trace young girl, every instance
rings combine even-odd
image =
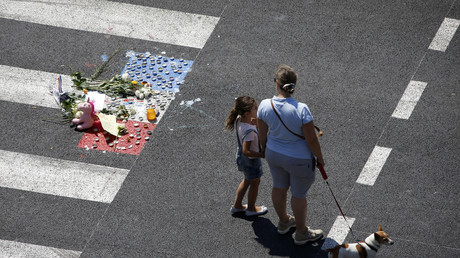
[[[269,210],[264,206],[255,206],[258,193],[258,189],[260,182],[260,178],[263,174],[261,160],[260,158],[264,158],[264,153],[260,153],[260,148],[257,129],[255,125],[257,122],[257,111],[258,107],[255,99],[247,96],[241,96],[236,99],[234,108],[231,111],[226,121],[226,129],[230,130],[236,129],[238,144],[237,158],[238,170],[244,172],[244,178],[238,186],[236,193],[235,201],[231,208],[231,214],[244,211],[246,216],[264,215]],[[243,206],[242,202],[247,190],[248,192],[248,204]]]

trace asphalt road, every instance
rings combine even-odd
[[[106,257],[256,257],[280,256],[327,257],[322,248],[328,237],[315,244],[295,246],[290,235],[280,236],[276,233],[277,217],[271,203],[271,177],[265,161],[258,202],[270,208],[267,215],[256,218],[230,215],[229,211],[241,176],[233,162],[236,145],[234,133],[224,130],[224,122],[236,96],[249,95],[260,101],[275,94],[273,78],[277,65],[284,63],[294,68],[299,76],[295,98],[309,105],[317,125],[325,132],[321,142],[330,184],[346,215],[354,219],[352,227],[356,237],[362,240],[381,225],[395,242],[394,246],[383,246],[378,257],[460,257],[459,199],[460,143],[459,115],[460,111],[460,33],[456,31],[445,52],[428,48],[445,18],[460,20],[460,4],[459,0],[397,1],[223,1],[157,1],[125,0],[120,2],[216,17],[219,21],[202,48],[190,47],[47,25],[0,17],[0,65],[68,75],[71,67],[87,76],[94,74],[94,65],[102,64],[101,55],[121,50],[111,61],[102,76],[109,76],[119,73],[126,61],[124,54],[129,50],[169,55],[195,61],[192,70],[156,128],[151,139],[138,156],[77,148],[82,133],[48,119],[60,114],[60,110],[18,103],[13,99],[0,101],[2,127],[0,150],[125,169],[130,171],[112,202],[104,203],[16,189],[0,186],[0,239],[77,252],[55,252],[57,256]],[[339,214],[329,190],[319,175],[309,194],[308,225],[330,232]],[[426,82],[426,86],[409,119],[394,118],[392,114],[411,81]],[[356,182],[376,146],[390,148],[390,152],[373,186]],[[354,237],[346,232],[345,242],[355,242]],[[191,106],[184,106],[183,101],[197,100]]]

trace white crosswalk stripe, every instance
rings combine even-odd
[[[22,1],[2,0],[0,4],[0,17],[10,19],[72,29],[89,31],[93,32],[139,39],[197,48],[202,48],[220,19],[216,17],[179,12],[162,9],[101,0],[84,0],[80,1],[68,0],[56,0],[52,2],[40,1],[30,1],[26,3]]]
[[[4,240],[0,240],[0,253],[3,257],[28,258],[26,257],[45,258],[76,258],[80,256],[81,252],[50,247],[43,246],[24,243]]]
[[[45,107],[52,108],[59,108],[59,107],[54,99],[50,94],[49,87],[50,85],[56,88],[57,83],[57,79],[60,75],[59,74],[40,71],[20,68],[2,65],[0,65],[0,90],[3,94],[0,94],[0,100]],[[71,76],[61,75],[63,88],[64,91],[70,91],[72,83]]]
[[[218,22],[220,18],[211,16],[169,10],[103,0],[85,0],[23,1],[5,0],[0,2],[0,18],[67,29],[82,32],[90,32],[142,40],[197,49],[203,48]],[[0,188],[17,190],[43,194],[47,196],[68,198],[105,204],[111,204],[129,172],[127,169],[90,164],[4,150],[0,150]],[[56,87],[58,77],[62,76],[63,91],[71,91],[71,76],[41,71],[39,66],[34,70],[11,66],[4,63],[0,66],[0,101],[5,101],[46,108],[59,108],[50,92],[50,87]],[[82,252],[0,239],[0,257],[79,257]]]
[[[112,201],[123,182],[129,170],[89,164],[79,162],[67,161],[45,157],[0,150],[0,166],[2,169],[0,172],[0,186],[10,188],[80,199],[108,203]]]

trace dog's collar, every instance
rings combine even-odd
[[[376,247],[367,237],[365,240],[366,241],[361,242],[364,243],[372,250],[376,252],[378,252],[378,248],[379,246]]]

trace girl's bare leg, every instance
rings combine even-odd
[[[249,181],[248,201],[248,205],[247,210],[251,211],[255,211],[258,212],[262,210],[262,207],[256,207],[255,205],[257,200],[259,187],[260,182],[260,178],[257,178],[257,179]]]
[[[235,201],[233,207],[237,209],[243,209],[245,208],[242,203],[244,197],[246,192],[247,191],[250,184],[248,180],[243,179],[239,185],[237,189],[236,194]]]

